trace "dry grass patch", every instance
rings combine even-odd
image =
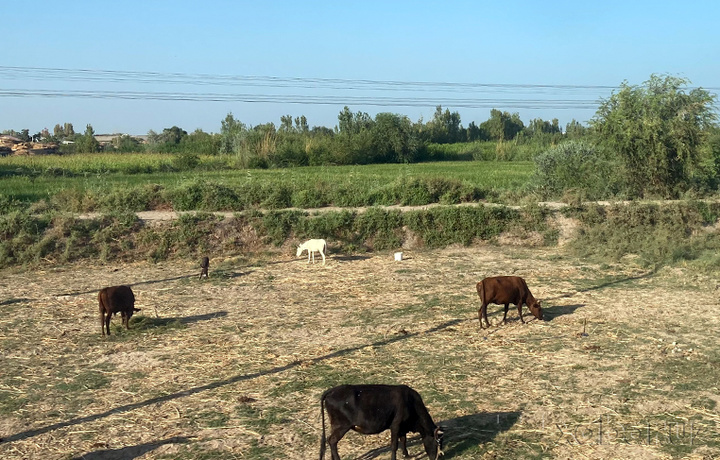
[[[212,261],[210,280],[198,280],[196,263],[131,264],[119,266],[68,266],[31,272],[3,270],[0,283],[0,416],[0,455],[4,458],[139,458],[147,459],[304,458],[317,456],[320,428],[318,397],[325,388],[343,383],[406,383],[419,391],[435,420],[448,427],[446,458],[663,458],[720,454],[716,433],[718,389],[715,379],[720,363],[716,296],[706,277],[679,268],[650,272],[632,264],[600,265],[570,258],[557,250],[485,246],[405,253],[406,260],[395,262],[390,254],[347,257],[332,253],[325,267],[288,256]],[[506,326],[479,329],[475,283],[484,277],[501,274],[524,276],[535,296],[543,300],[548,321],[521,323],[512,309]],[[116,284],[131,284],[142,312],[133,317],[130,332],[121,330],[119,318],[113,318],[111,338],[101,338],[96,297],[98,288]],[[388,458],[389,435],[363,436],[350,433],[339,443],[343,458]],[[621,426],[635,437],[597,436],[599,419],[615,434]],[[696,430],[692,445],[688,436],[666,434],[680,422]],[[502,306],[490,306],[488,315],[494,325],[502,318]],[[409,450],[417,455],[423,449],[414,439]],[[649,424],[651,436],[639,429]]]

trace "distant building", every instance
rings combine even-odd
[[[113,140],[122,136],[129,136],[133,138],[138,140],[139,142],[144,144],[147,143],[148,135],[132,135],[121,133],[115,133],[113,134],[99,134],[94,136],[100,145],[106,145],[112,143]]]

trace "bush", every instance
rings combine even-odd
[[[535,157],[536,171],[533,181],[541,191],[550,196],[560,196],[563,192],[576,191],[581,191],[581,197],[587,200],[607,198],[617,195],[621,189],[621,176],[618,172],[618,166],[605,156],[600,154],[594,146],[584,141],[569,141],[552,148],[540,154]]]
[[[717,238],[714,234],[706,232],[698,232],[703,226],[714,224],[720,210],[720,204],[709,205],[705,203],[691,202],[664,205],[644,204],[615,205],[607,208],[594,205],[576,213],[582,224],[577,238],[569,245],[579,256],[616,260],[630,254],[638,255],[641,261],[647,265],[658,265],[696,259],[708,250],[716,250]]]

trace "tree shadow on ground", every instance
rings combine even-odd
[[[175,277],[160,279],[135,282],[137,283],[125,284],[128,286],[137,286],[145,284],[152,284],[164,282],[169,281],[174,281],[189,278],[193,278],[199,276],[196,274],[191,275],[184,275]],[[91,289],[93,290],[81,291],[77,291],[62,293],[55,294],[53,295],[59,297],[62,296],[74,296],[95,293],[99,292],[100,289]]]
[[[571,305],[556,305],[549,307],[543,309],[543,317],[545,321],[551,321],[557,317],[565,315],[572,314],[578,309],[587,306],[584,304],[573,304]]]
[[[155,441],[138,445],[115,449],[108,449],[91,452],[77,456],[72,458],[72,460],[131,460],[142,456],[147,453],[152,451],[163,445],[169,444],[184,443],[188,442],[190,438],[184,437],[174,437],[169,439]]]
[[[593,291],[602,289],[616,285],[641,279],[648,278],[656,274],[657,270],[651,270],[647,272],[639,275],[626,277],[602,283],[595,286],[579,289],[569,293],[559,294],[561,295],[540,299],[543,301],[549,301],[556,300],[573,296],[578,293]]]
[[[491,441],[500,433],[508,430],[516,423],[520,416],[521,412],[490,412],[470,415],[442,421],[438,425],[442,427],[445,433],[443,437],[444,446],[443,451],[445,455],[441,458],[447,459],[451,458],[481,444]],[[411,454],[411,458],[427,458],[419,435],[408,436],[407,443],[408,449]],[[386,456],[390,451],[390,445],[374,449],[356,458],[356,460],[372,460],[381,456]]]
[[[369,343],[354,346],[342,349],[317,357],[294,361],[287,364],[251,373],[236,375],[225,379],[194,387],[174,393],[160,396],[121,406],[99,413],[81,417],[33,429],[28,430],[5,437],[0,442],[11,442],[29,438],[63,428],[97,420],[113,415],[127,412],[144,407],[178,399],[184,397],[219,388],[236,383],[256,379],[263,376],[278,374],[298,367],[304,364],[314,364],[330,359],[347,355],[362,350],[384,346],[419,336],[439,332],[467,320],[459,319],[453,319],[423,331],[399,335]],[[204,317],[208,315],[200,315],[197,317]]]
[[[0,306],[12,305],[13,304],[32,301],[35,299],[23,298],[11,298],[13,299],[9,299],[1,301],[0,302]]]

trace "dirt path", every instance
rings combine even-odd
[[[506,206],[512,209],[520,209],[524,206],[516,205],[505,205],[496,203],[482,202],[474,203],[462,203],[450,205],[445,205],[437,203],[415,206],[404,206],[400,205],[382,206],[373,207],[386,210],[396,210],[402,212],[406,212],[418,210],[424,210],[441,207],[474,206],[481,205],[499,207]],[[136,213],[139,219],[148,222],[176,220],[180,215],[197,213],[199,211],[141,211]],[[285,208],[280,210],[285,211],[301,211],[311,214],[346,211],[363,213],[372,207],[342,207],[329,206],[320,208]],[[609,206],[615,204],[627,205],[631,203],[646,203],[650,204],[675,203],[679,203],[683,200],[644,200],[642,201],[597,201],[593,203],[603,206]],[[569,204],[561,202],[538,202],[539,206],[555,210],[570,206]],[[96,218],[103,214],[96,212],[79,214],[78,218],[85,219]],[[235,212],[229,212],[217,211],[211,213],[220,216],[227,217],[231,217],[236,214],[241,214],[245,211]],[[718,202],[715,200],[700,200],[708,202]]]

